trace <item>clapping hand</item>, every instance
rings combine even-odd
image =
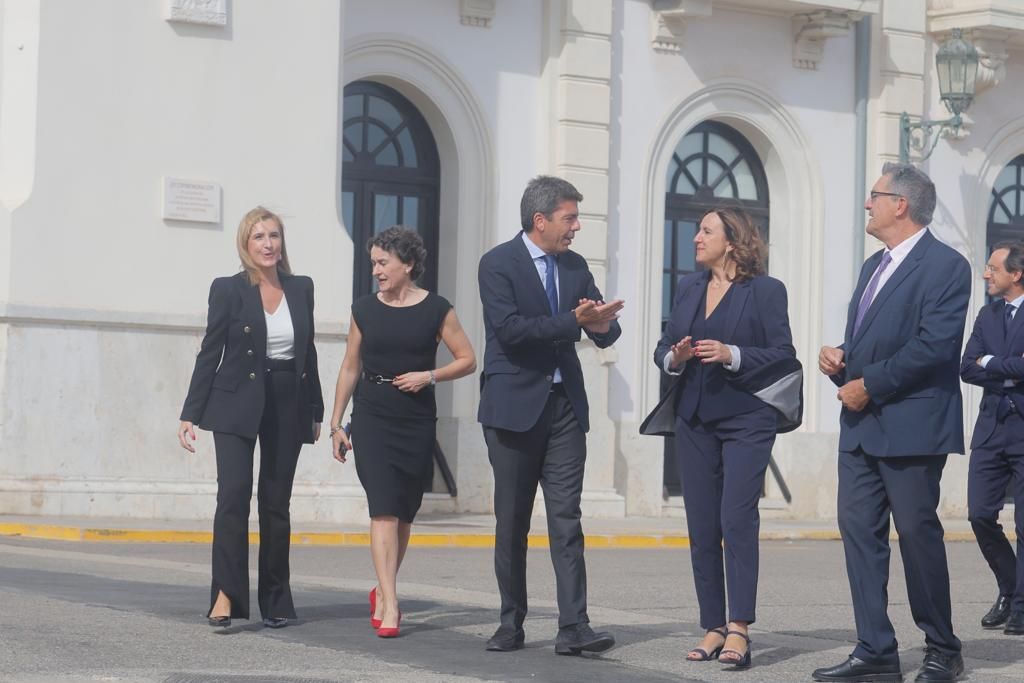
[[[702,364],[719,363],[727,365],[731,364],[733,359],[731,349],[726,345],[717,340],[698,340],[694,346],[694,355],[701,360]]]
[[[597,301],[581,298],[574,312],[579,326],[593,333],[602,334],[609,332],[611,322],[617,319],[624,304],[624,300],[614,300],[610,302]]]

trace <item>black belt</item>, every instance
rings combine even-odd
[[[294,358],[290,359],[284,359],[266,358],[265,365],[266,372],[289,371],[294,373],[296,366]]]
[[[393,382],[395,378],[372,373],[364,370],[362,374],[364,379],[372,383],[378,384],[391,383]]]

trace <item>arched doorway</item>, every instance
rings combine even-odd
[[[997,177],[993,186],[986,231],[986,253],[990,253],[993,245],[1004,240],[1024,240],[1024,154],[1018,156],[1005,167]]]
[[[342,198],[343,219],[355,246],[353,270],[353,299],[372,292],[374,287],[365,244],[374,235],[396,223],[416,230],[423,236],[429,260],[420,286],[437,291],[438,229],[440,168],[435,140],[423,116],[409,100],[390,87],[372,81],[357,81],[345,86],[343,103]]]
[[[705,121],[692,128],[676,146],[667,170],[665,206],[661,328],[667,325],[679,278],[697,270],[693,240],[701,216],[709,210],[726,205],[742,207],[757,221],[765,241],[769,240],[769,204],[767,180],[762,162],[748,140],[731,126],[715,121]],[[667,495],[681,495],[681,485],[675,463],[673,438],[665,438],[663,480]],[[662,373],[660,392],[666,391],[671,378]]]

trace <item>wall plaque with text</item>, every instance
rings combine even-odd
[[[219,223],[221,219],[221,187],[215,183],[205,181],[163,177],[163,219],[210,223]]]

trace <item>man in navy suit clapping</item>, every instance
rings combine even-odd
[[[916,682],[955,681],[963,671],[960,641],[953,632],[948,571],[942,526],[936,513],[942,471],[949,453],[963,453],[962,401],[958,371],[970,285],[970,265],[960,254],[935,238],[927,228],[936,204],[935,186],[926,174],[908,164],[886,164],[864,205],[870,216],[866,230],[886,246],[866,260],[849,306],[844,344],[821,349],[818,368],[836,384],[842,407],[838,462],[838,513],[859,643],[845,663],[813,671],[816,681],[902,681],[896,633],[886,611],[889,562],[889,520],[891,515],[899,535],[911,611],[916,624],[925,632],[926,654]]]

